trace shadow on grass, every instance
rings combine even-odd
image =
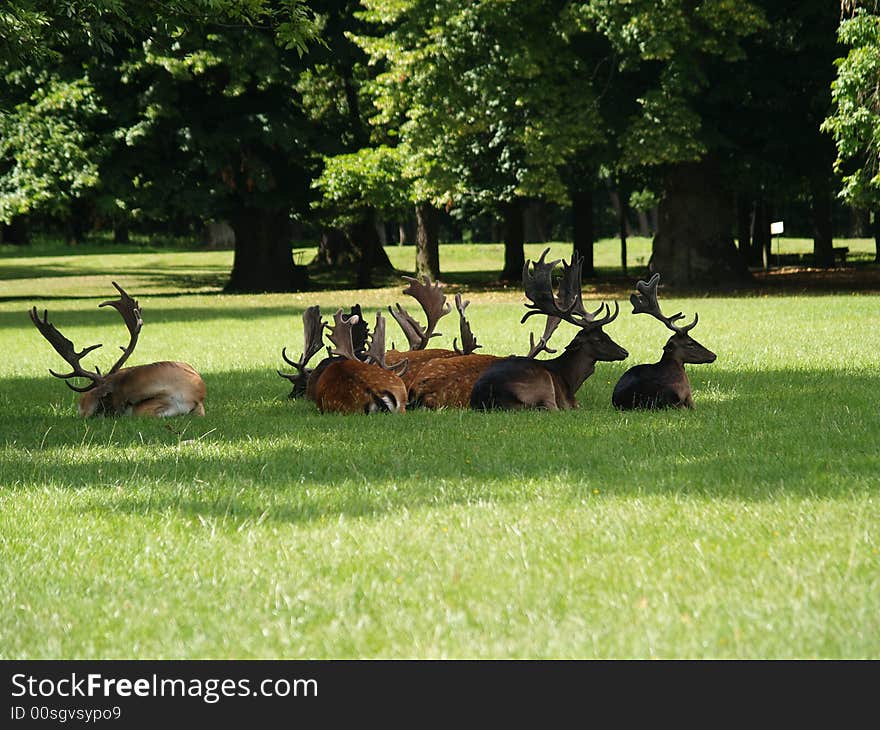
[[[45,378],[0,380],[0,483],[10,495],[47,487],[86,494],[70,510],[141,515],[167,511],[189,517],[302,523],[341,517],[375,517],[404,510],[473,503],[519,503],[548,499],[572,503],[611,497],[644,498],[677,494],[709,499],[767,500],[785,495],[797,498],[846,495],[875,490],[880,461],[876,445],[880,432],[875,395],[880,385],[880,374],[847,375],[820,372],[776,371],[750,374],[714,369],[709,389],[694,377],[697,411],[619,413],[610,408],[610,388],[603,379],[589,379],[579,393],[580,409],[569,412],[476,413],[467,411],[414,411],[404,415],[344,416],[319,414],[312,403],[287,400],[288,384],[270,371],[209,373],[207,417],[199,419],[78,419],[73,395],[61,394],[50,403],[36,401],[47,391]],[[602,373],[614,382],[624,368],[610,367]]]

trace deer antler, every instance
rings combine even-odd
[[[353,360],[359,360],[354,348],[352,338],[352,328],[359,322],[360,318],[357,314],[346,316],[340,307],[334,315],[334,325],[330,328],[330,333],[328,337],[335,346],[335,348],[328,348],[328,353],[332,356],[339,356]]]
[[[548,315],[544,331],[537,343],[535,343],[534,334],[530,332],[530,349],[526,357],[532,359],[536,357],[540,352],[544,351],[550,354],[554,354],[558,350],[547,347],[547,344],[555,331],[562,320],[558,317]]]
[[[409,363],[408,359],[404,358],[390,366],[385,363],[385,320],[381,312],[377,312],[375,325],[369,348],[366,353],[366,360],[376,364],[385,369],[401,375],[406,371]]]
[[[523,283],[526,297],[531,301],[525,305],[530,310],[521,319],[522,324],[531,316],[542,313],[549,318],[544,333],[536,345],[534,336],[530,335],[531,348],[529,357],[533,357],[542,351],[556,352],[547,348],[547,343],[560,321],[566,321],[580,328],[596,328],[604,326],[615,319],[619,313],[619,307],[615,302],[615,310],[613,314],[607,304],[603,304],[595,311],[589,312],[583,307],[581,284],[583,259],[575,252],[570,263],[563,262],[563,273],[558,288],[558,294],[553,294],[552,273],[561,260],[545,262],[545,258],[550,249],[546,248],[530,272],[530,261],[526,262],[523,271]],[[604,310],[604,316],[600,316]]]
[[[432,284],[429,277],[424,276],[424,283],[419,282],[416,278],[404,276],[405,280],[409,282],[409,286],[402,293],[413,296],[420,304],[427,318],[427,326],[423,329],[419,324],[400,304],[396,304],[397,312],[389,305],[389,311],[404,332],[410,345],[410,350],[425,349],[430,338],[437,336],[442,333],[435,333],[434,330],[439,319],[449,313],[451,309],[442,292],[443,284]]]
[[[636,285],[638,293],[630,295],[630,300],[633,306],[633,314],[646,313],[661,321],[671,330],[677,333],[684,334],[691,330],[698,323],[698,315],[695,314],[694,321],[685,326],[676,325],[675,322],[683,318],[684,314],[680,312],[668,317],[663,315],[660,309],[657,297],[657,291],[661,274],[655,273],[648,282],[640,280]]]
[[[453,348],[458,355],[470,354],[482,346],[478,344],[476,338],[471,331],[469,323],[465,316],[465,310],[470,302],[468,301],[463,301],[460,293],[455,293],[455,306],[459,314],[460,322],[460,332],[462,340],[462,350],[457,347],[457,338],[454,338],[453,344]]]
[[[83,368],[80,361],[90,352],[102,346],[98,344],[87,347],[76,353],[73,343],[61,334],[54,325],[48,321],[48,313],[45,309],[42,319],[38,316],[36,306],[29,311],[30,318],[41,334],[53,347],[56,351],[72,368],[72,372],[67,374],[59,374],[49,368],[49,372],[55,377],[63,379],[69,388],[77,392],[85,392],[97,386],[102,377],[98,371],[90,371]],[[78,387],[71,384],[69,378],[80,377],[92,380],[91,384],[85,387]]]
[[[526,261],[523,271],[523,283],[525,296],[531,301],[525,305],[530,310],[521,319],[522,324],[531,316],[538,314],[553,316],[582,328],[594,320],[584,310],[581,297],[581,276],[582,260],[577,254],[573,255],[571,264],[563,264],[563,275],[558,288],[558,295],[554,295],[552,281],[552,273],[561,260],[545,262],[545,258],[550,249],[546,248],[538,261],[533,263],[531,272],[529,267],[532,262]]]
[[[100,303],[99,307],[110,306],[116,309],[122,317],[130,334],[129,344],[125,347],[119,346],[123,353],[109,371],[108,375],[115,373],[120,369],[135,349],[143,323],[141,316],[138,301],[129,296],[115,281],[111,282],[120,294],[120,299]]]
[[[286,355],[286,348],[282,348],[282,357],[285,362],[297,370],[297,374],[286,374],[276,370],[280,376],[286,378],[292,382],[303,375],[307,364],[311,358],[323,348],[323,330],[327,325],[322,319],[319,305],[314,305],[307,308],[303,313],[302,317],[304,325],[304,343],[303,354],[295,362]]]

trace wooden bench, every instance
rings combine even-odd
[[[849,252],[849,247],[834,247],[833,251],[835,259],[839,261],[841,265],[845,265],[847,256]]]

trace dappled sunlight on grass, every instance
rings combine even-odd
[[[626,362],[600,363],[578,392],[579,409],[567,412],[410,411],[399,415],[320,415],[313,403],[286,398],[291,386],[276,374],[283,345],[295,356],[302,350],[302,311],[317,302],[325,313],[360,302],[369,316],[403,298],[401,285],[370,290],[236,296],[193,291],[229,253],[157,253],[164,259],[102,263],[95,255],[41,278],[39,259],[0,257],[0,266],[31,268],[0,292],[0,350],[11,355],[0,363],[0,581],[2,657],[495,657],[610,658],[655,656],[745,658],[880,657],[880,473],[877,348],[880,296],[664,297],[671,311],[700,312],[696,338],[719,354],[714,365],[688,366],[696,410],[616,412],[610,402],[612,388],[627,367],[657,360],[669,332],[650,317],[629,315],[624,293],[595,295],[622,301],[621,314],[606,330],[631,353]],[[111,297],[116,263],[144,310],[145,327],[131,364],[171,358],[192,362],[208,383],[205,418],[80,420],[75,395],[45,371],[63,364],[25,315],[30,304],[48,308],[51,320],[79,346],[104,342],[88,361],[104,367],[127,337],[120,319],[95,305]],[[485,353],[522,353],[529,345],[521,291],[492,288],[467,293],[469,318]],[[450,347],[458,323],[442,319],[437,346]],[[460,272],[480,271],[492,261],[469,262],[463,246]],[[575,328],[563,323],[552,344],[564,348]],[[392,326],[388,340],[404,340]]]

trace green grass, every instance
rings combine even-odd
[[[311,403],[287,401],[288,384],[276,375],[282,345],[300,353],[302,309],[317,302],[326,310],[360,301],[369,311],[402,299],[399,286],[368,291],[246,296],[212,294],[227,272],[230,252],[95,253],[69,257],[8,255],[0,259],[0,547],[0,658],[273,658],[426,657],[675,658],[880,658],[880,379],[876,334],[880,329],[880,298],[876,295],[662,299],[668,310],[701,314],[695,336],[720,356],[713,365],[689,367],[697,405],[695,412],[617,413],[609,406],[612,385],[629,365],[656,360],[667,334],[658,322],[623,312],[607,331],[631,352],[625,363],[600,363],[578,394],[580,410],[563,413],[410,412],[401,416],[320,416]],[[74,395],[45,371],[63,365],[24,314],[30,305],[47,306],[54,323],[79,346],[104,341],[94,360],[105,368],[124,339],[121,321],[95,304],[112,296],[111,277],[141,299],[146,324],[132,364],[167,358],[186,359],[202,372],[209,388],[204,419],[78,419]],[[529,341],[518,290],[469,291],[471,324],[486,352],[523,352]],[[488,246],[447,246],[441,256],[449,272],[496,272],[499,260]],[[451,316],[440,328],[448,345],[456,328]],[[562,345],[572,329],[560,329],[555,341]],[[394,262],[412,249],[390,249]]]

